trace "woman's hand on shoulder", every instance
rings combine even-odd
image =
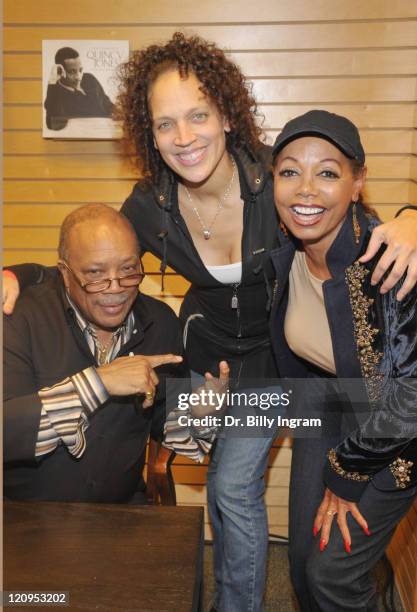
[[[12,272],[8,270],[3,270],[3,310],[4,314],[8,315],[12,314],[18,297],[20,292],[19,283],[16,277]]]
[[[415,286],[417,282],[417,211],[404,211],[400,216],[388,222],[374,228],[366,251],[359,261],[365,263],[371,260],[377,253],[382,244],[387,244],[387,248],[375,267],[371,280],[372,284],[377,284],[392,265],[392,269],[380,288],[380,293],[386,293],[395,286],[406,272],[406,277],[402,286],[397,293],[397,300],[403,299]]]

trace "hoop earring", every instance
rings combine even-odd
[[[360,226],[357,217],[357,201],[353,201],[352,216],[353,234],[354,232],[355,242],[357,244],[359,244],[361,232]]]

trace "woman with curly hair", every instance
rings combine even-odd
[[[183,325],[186,355],[192,369],[199,374],[215,371],[220,360],[228,360],[235,387],[243,389],[245,379],[262,380],[278,376],[268,332],[268,313],[272,299],[274,275],[268,252],[277,246],[278,218],[274,207],[270,148],[260,141],[261,130],[257,122],[256,102],[240,69],[216,46],[196,36],[188,37],[177,31],[169,42],[133,52],[130,60],[122,66],[118,118],[123,121],[126,138],[133,147],[141,178],[121,209],[136,229],[143,251],[149,251],[161,259],[162,279],[168,264],[191,283],[181,307],[180,316]],[[218,438],[212,453],[208,476],[208,505],[213,528],[216,593],[213,609],[229,612],[261,611],[265,585],[268,532],[263,476],[275,431],[264,437],[255,430],[245,439],[232,430]],[[378,229],[368,252],[370,258],[383,241],[402,245],[388,288],[415,256],[417,226],[408,218],[393,221]],[[390,247],[375,276],[379,277],[399,254]],[[402,290],[404,294],[414,284],[411,275]],[[239,413],[238,407],[231,406],[228,411]],[[182,444],[178,436],[172,446]]]
[[[162,274],[167,263],[192,283],[180,310],[187,358],[192,369],[199,374],[216,370],[219,355],[229,363],[233,384],[241,390],[247,377],[268,379],[278,377],[268,335],[268,313],[273,275],[268,253],[275,244],[278,223],[273,201],[269,148],[260,142],[261,131],[256,122],[256,103],[240,70],[217,47],[198,38],[176,33],[165,46],[155,45],[134,53],[130,61],[122,67],[122,91],[119,99],[121,116],[128,141],[134,145],[138,167],[143,177],[121,209],[136,228],[142,248],[160,257]],[[238,437],[232,433],[225,437],[219,436],[213,450],[208,475],[208,504],[214,539],[213,546],[216,593],[213,609],[236,612],[261,610],[265,583],[268,531],[263,478],[273,437]],[[229,407],[229,413],[239,412],[238,408]]]

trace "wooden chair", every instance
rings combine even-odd
[[[175,457],[175,452],[163,447],[160,443],[150,438],[148,448],[147,478],[146,495],[148,504],[174,506],[176,505],[176,495],[174,482],[171,469],[171,465]]]

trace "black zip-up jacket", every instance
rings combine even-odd
[[[185,330],[187,357],[191,368],[201,373],[217,370],[219,360],[226,359],[231,367],[231,376],[235,381],[250,377],[275,377],[277,373],[269,338],[268,315],[274,274],[268,254],[277,244],[278,219],[273,200],[273,187],[270,169],[270,148],[262,144],[256,158],[245,149],[231,150],[237,164],[241,190],[241,197],[244,203],[242,247],[242,281],[237,285],[224,285],[211,276],[198,254],[178,207],[178,182],[173,173],[165,169],[156,188],[148,187],[142,182],[138,183],[122,208],[122,212],[130,219],[138,235],[141,247],[162,259],[161,271],[167,264],[192,283],[184,299],[180,313],[180,319]]]
[[[417,484],[417,290],[413,289],[400,303],[395,298],[398,286],[383,296],[379,292],[379,285],[371,287],[370,280],[377,258],[363,265],[353,263],[366,251],[371,228],[377,224],[359,208],[358,217],[361,228],[361,244],[354,244],[351,210],[326,256],[332,278],[323,283],[323,294],[331,335],[337,377],[341,379],[363,379],[365,397],[369,402],[370,420],[356,429],[335,448],[326,467],[324,478],[328,487],[342,498],[357,502],[370,480],[379,488],[391,489],[408,487]],[[281,234],[281,246],[271,254],[276,274],[275,296],[271,316],[271,336],[281,376],[289,378],[309,378],[319,375],[316,368],[292,352],[285,339],[284,324],[288,298],[288,277],[297,244]],[[353,402],[353,410],[363,409],[363,404],[357,405]],[[369,437],[369,431],[378,433],[378,437]],[[393,432],[393,437],[388,437],[385,432]]]
[[[143,252],[149,251],[161,259],[161,270],[163,274],[167,264],[192,283],[180,310],[180,319],[187,338],[186,353],[190,368],[201,373],[208,371],[217,374],[219,361],[225,359],[230,363],[232,379],[276,377],[277,371],[269,336],[268,320],[274,274],[269,252],[278,245],[278,217],[274,206],[271,167],[271,148],[261,144],[256,157],[243,148],[230,151],[237,163],[244,210],[242,245],[242,281],[237,285],[224,285],[211,276],[198,254],[178,207],[178,179],[168,168],[163,169],[159,183],[156,187],[144,181],[139,181],[121,209],[134,226]],[[25,265],[12,268],[17,275],[22,286],[42,280],[45,270],[40,265]]]
[[[37,439],[42,405],[38,393],[41,388],[52,385],[88,367],[97,365],[65,296],[61,279],[55,279],[27,289],[17,304],[13,315],[4,317],[4,490],[5,496],[12,499],[119,503],[129,501],[143,481],[141,477],[144,459],[143,455],[149,433],[160,440],[165,419],[165,376],[180,377],[189,375],[185,364],[163,366],[157,369],[159,380],[154,406],[147,410],[142,409],[143,396],[112,397],[90,417],[90,425],[85,433],[86,447],[84,454],[78,459],[71,455],[64,445],[59,445],[52,453],[35,459],[35,447]],[[133,306],[137,330],[122,348],[119,357],[131,353],[145,355],[172,353],[182,354],[182,341],[179,323],[175,314],[166,304],[144,295],[139,294]]]

